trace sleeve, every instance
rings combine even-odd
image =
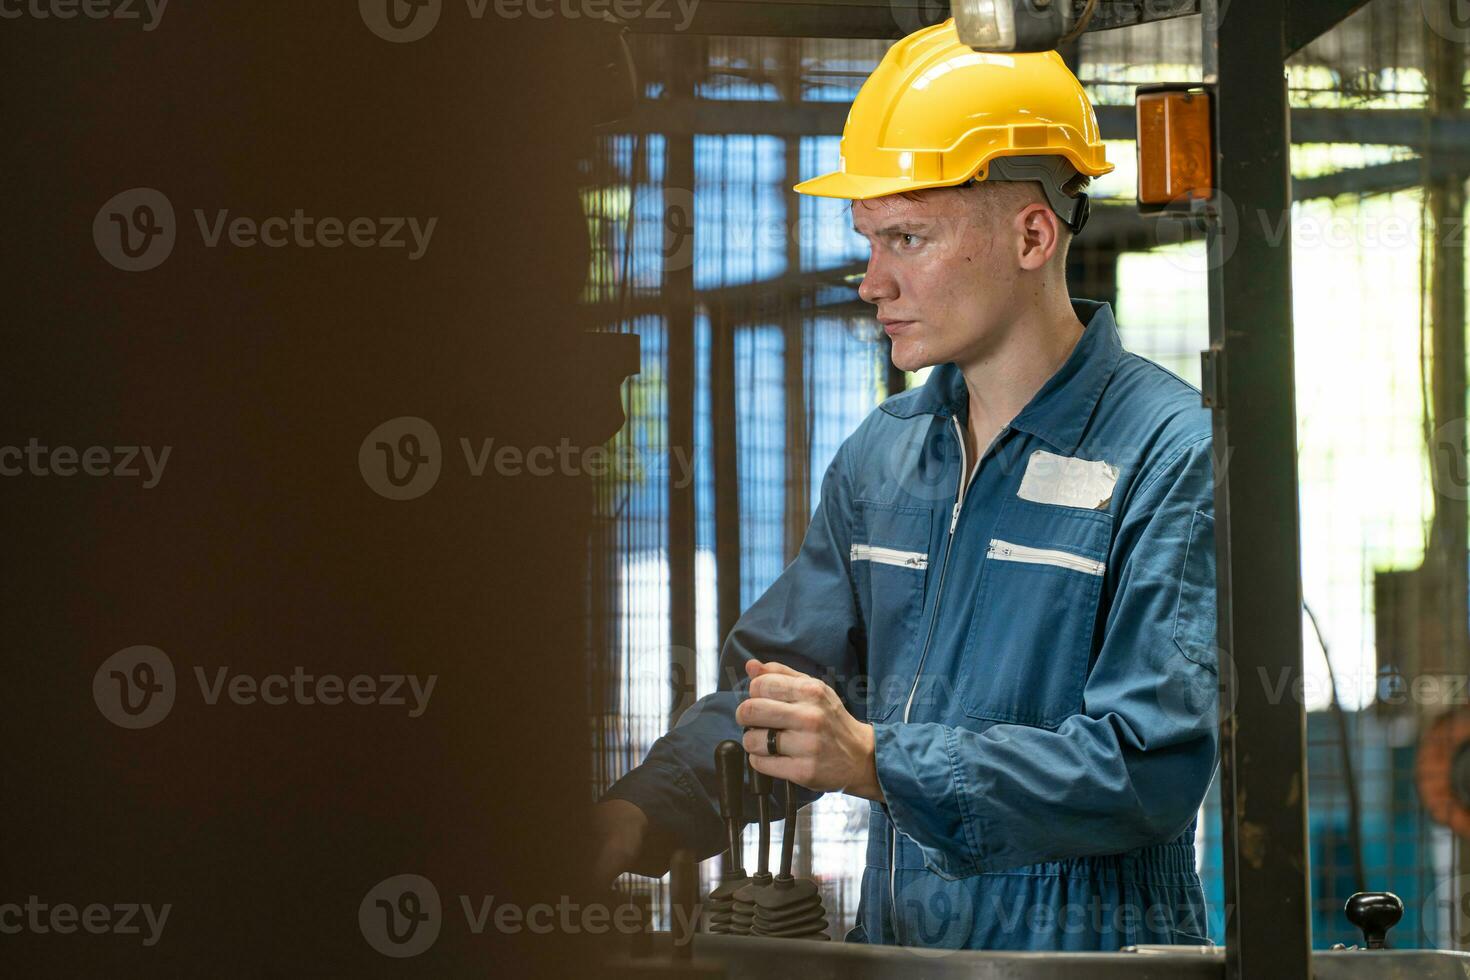
[[[676,727],[656,741],[643,762],[612,785],[602,799],[624,799],[637,805],[660,831],[705,858],[725,847],[725,830],[718,813],[718,792],[714,766],[714,747],[724,739],[741,739],[742,731],[733,714],[749,688],[744,663],[751,659],[778,661],[802,672],[840,682],[859,671],[859,651],[864,649],[861,622],[849,568],[852,496],[847,457],[849,443],[843,443],[824,476],[819,503],[798,554],[760,598],[740,617],[723,646],[717,691],[697,701],[681,717]],[[744,807],[747,817],[754,819],[754,796],[748,796]],[[801,788],[802,800],[809,801],[820,795]],[[779,784],[775,796],[785,794]]]
[[[980,733],[939,724],[876,724],[876,771],[896,828],[919,844],[929,868],[951,878],[1073,857],[1113,854],[1172,840],[1187,829],[1206,793],[1217,761],[1218,700],[1212,458],[1209,437],[1174,452],[1143,485],[1122,516],[1110,563],[1120,570],[1099,653],[1086,681],[1083,710],[1053,730],[1003,723]]]

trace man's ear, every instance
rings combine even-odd
[[[1026,206],[1016,215],[1016,226],[1018,233],[1018,261],[1022,269],[1028,271],[1039,270],[1049,263],[1060,247],[1063,230],[1061,220],[1048,205],[1034,203]]]

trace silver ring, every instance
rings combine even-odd
[[[782,730],[772,729],[768,729],[766,744],[767,752],[768,756],[780,756],[779,745],[779,736]]]

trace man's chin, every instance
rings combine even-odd
[[[891,355],[891,359],[895,367],[906,372],[915,372],[942,362],[929,352],[915,346],[908,345],[901,341],[893,344]]]

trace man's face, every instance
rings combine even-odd
[[[895,195],[851,203],[854,229],[869,241],[870,256],[859,296],[877,307],[877,318],[892,340],[894,365],[907,371],[951,361],[973,362],[999,341],[1020,301],[1017,285],[1022,269],[1017,257],[1023,230],[1016,214],[1024,206],[1007,207],[1008,194],[994,201],[977,201],[977,195],[999,189],[983,187],[922,192],[913,199]]]

